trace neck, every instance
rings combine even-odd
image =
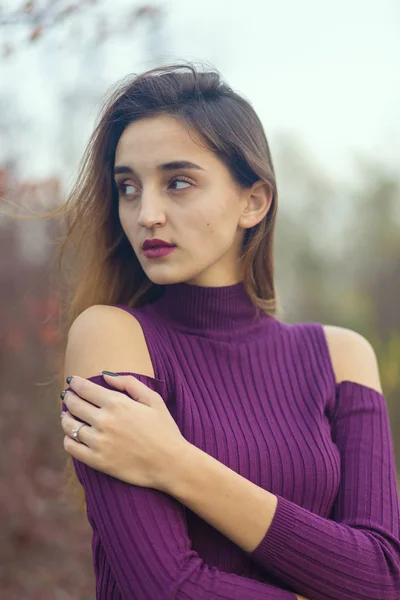
[[[180,283],[166,285],[163,295],[150,305],[150,310],[154,311],[162,318],[177,328],[199,333],[207,333],[232,336],[243,335],[258,327],[262,319],[272,319],[260,311],[252,302],[245,289],[243,282],[219,287],[205,287],[182,282]]]

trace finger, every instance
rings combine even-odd
[[[81,422],[75,419],[67,412],[64,416],[62,420],[62,428],[65,434],[75,443],[78,442],[72,436],[73,430],[81,424]],[[95,442],[95,433],[93,429],[90,425],[85,424],[81,427],[80,427],[78,436],[80,441],[88,446],[92,447]]]
[[[70,455],[84,463],[89,466],[95,468],[99,468],[100,465],[98,465],[96,459],[96,455],[92,449],[83,443],[78,443],[68,435],[65,435],[64,440],[64,448]],[[82,427],[79,433],[80,436],[82,430],[87,428],[86,427]]]
[[[96,425],[99,412],[101,409],[75,394],[71,390],[64,396],[64,402],[70,414],[92,425]]]
[[[70,383],[70,389],[82,398],[95,405],[95,406],[102,407],[110,403],[111,399],[115,393],[113,390],[109,390],[85,378],[74,375]]]
[[[103,376],[107,383],[108,383],[120,391],[125,391],[135,400],[139,402],[146,403],[146,399],[153,398],[160,395],[153,390],[149,388],[146,384],[142,382],[133,375],[120,375],[117,377],[111,376],[103,373]]]

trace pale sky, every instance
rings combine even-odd
[[[229,84],[251,101],[262,121],[273,152],[276,141],[281,134],[293,136],[303,146],[306,153],[332,177],[353,177],[355,153],[397,167],[400,155],[400,0],[274,0],[249,0],[245,2],[220,0],[173,0],[157,3],[167,11],[162,39],[157,48],[166,61],[183,59],[210,63],[219,69]],[[22,137],[21,148],[24,158],[24,174],[33,177],[47,176],[64,168],[63,159],[57,152],[61,137],[69,130],[58,105],[59,88],[74,90],[81,87],[77,67],[83,56],[70,52],[50,53],[39,46],[19,51],[19,56],[1,64],[2,90],[12,94],[12,104],[20,107],[25,119],[35,127],[35,133]],[[139,72],[155,64],[147,59],[148,39],[144,28],[133,30],[128,44],[125,38],[107,43],[102,56],[93,62],[91,77],[85,84],[102,80],[103,90],[130,72]],[[97,106],[87,110],[86,123],[74,132],[77,147],[82,148],[92,128]],[[143,3],[128,0],[112,0],[113,15],[123,14],[126,6],[139,6]]]

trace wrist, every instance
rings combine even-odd
[[[162,487],[164,492],[180,500],[183,495],[183,490],[185,486],[185,482],[190,478],[190,474],[195,468],[195,462],[197,457],[201,450],[186,440],[174,445],[172,453],[168,460],[169,464],[164,473],[164,479]]]

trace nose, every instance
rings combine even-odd
[[[157,197],[156,193],[155,192],[146,194],[142,193],[140,211],[138,219],[138,224],[143,227],[150,228],[156,225],[162,225],[166,222],[165,208],[164,210],[162,199]]]

